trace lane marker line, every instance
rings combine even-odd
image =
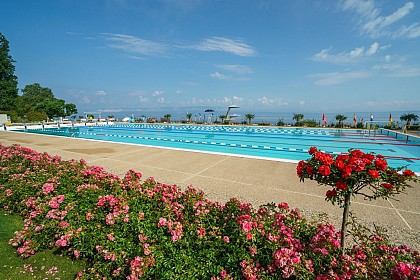
[[[389,202],[392,207],[397,213],[398,215],[410,230],[412,230],[411,226],[409,224],[399,212],[397,208],[395,208],[395,207],[389,199],[387,198],[386,200]]]

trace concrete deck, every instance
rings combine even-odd
[[[271,202],[286,202],[292,207],[305,211],[318,212],[324,212],[336,217],[341,217],[341,209],[324,201],[325,193],[328,188],[324,186],[319,186],[313,181],[300,182],[296,172],[296,164],[283,162],[253,159],[240,157],[191,152],[124,144],[60,137],[0,131],[0,143],[8,146],[16,144],[53,155],[58,155],[65,159],[84,159],[91,165],[101,166],[110,172],[122,176],[130,169],[141,172],[144,177],[154,176],[160,182],[177,185],[184,187],[190,184],[204,191],[209,199],[224,202],[231,197],[236,197],[244,201],[253,203],[254,207]],[[420,184],[416,183],[413,188],[408,189],[406,194],[402,194],[397,197],[400,201],[390,200],[365,201],[359,198],[354,201],[351,209],[357,217],[367,222],[416,232],[420,232]]]

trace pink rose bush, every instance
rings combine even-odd
[[[290,209],[287,203],[264,205],[255,210],[251,205],[234,198],[223,205],[206,199],[203,192],[189,186],[183,190],[176,186],[159,183],[153,178],[143,179],[140,173],[131,170],[122,178],[106,172],[100,167],[87,166],[84,161],[67,161],[18,146],[7,147],[0,145],[1,166],[0,185],[0,206],[7,211],[21,215],[24,220],[24,225],[9,242],[23,258],[47,249],[85,262],[86,267],[76,275],[76,279],[337,279],[417,279],[420,275],[420,254],[406,246],[393,246],[384,235],[369,235],[363,245],[355,245],[343,254],[340,245],[340,233],[331,224],[307,222],[296,209]],[[320,166],[302,166],[314,176],[330,176],[336,172],[333,157],[318,155],[324,166],[319,173]],[[352,186],[335,182],[331,187],[338,193],[349,191]],[[380,177],[386,165],[383,161],[378,161],[377,174],[368,175]],[[369,169],[370,163],[358,162],[355,168],[359,170]],[[382,192],[392,192],[398,186],[392,181],[393,188],[380,187]],[[344,171],[346,176],[352,176],[352,171]],[[346,178],[341,178],[340,182],[346,183]],[[408,173],[401,176],[413,176]]]

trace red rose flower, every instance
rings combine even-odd
[[[347,166],[346,166],[342,172],[342,178],[346,178],[350,177],[350,176],[352,172],[352,171],[351,167]]]
[[[364,153],[359,150],[352,150],[351,153],[352,156],[355,157],[360,157],[364,156]]]
[[[389,189],[389,190],[393,188],[393,185],[389,183],[383,183],[382,186],[387,189]]]
[[[302,177],[303,173],[303,169],[305,168],[306,164],[306,162],[302,160],[300,161],[299,162],[296,168],[297,170],[297,175],[300,177]]]
[[[318,170],[318,172],[321,174],[319,175],[326,176],[330,175],[331,172],[329,166],[325,165],[322,165]]]
[[[387,160],[381,159],[376,159],[374,163],[375,163],[375,167],[380,170],[385,171],[388,165],[386,161]]]
[[[379,172],[376,170],[368,170],[368,174],[374,179],[378,177],[379,177]]]
[[[416,174],[412,171],[407,169],[408,170],[404,170],[403,175],[409,177],[413,176]]]
[[[336,184],[337,189],[345,191],[346,189],[346,183],[340,181],[339,180]]]
[[[310,148],[308,152],[310,155],[313,155],[317,150],[318,149],[314,146]]]
[[[370,154],[364,154],[363,158],[368,160],[369,162],[369,163],[373,161],[374,159],[374,155]]]
[[[328,190],[326,193],[327,198],[331,199],[332,198],[336,196],[337,194],[336,190],[332,189],[334,190]]]
[[[333,159],[331,155],[329,154],[323,154],[325,155],[321,158],[321,162],[322,161],[324,165],[331,165],[333,163]]]
[[[334,165],[336,166],[338,170],[343,170],[345,168],[345,164],[344,161],[340,160],[337,159]]]
[[[312,177],[314,169],[309,165],[307,165],[306,167],[306,171],[310,177],[311,175]]]

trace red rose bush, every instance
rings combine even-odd
[[[402,192],[408,187],[410,187],[409,182],[413,182],[417,181],[415,173],[405,167],[400,167],[395,169],[389,166],[385,158],[381,155],[376,155],[373,153],[365,153],[359,150],[350,149],[348,154],[342,154],[334,156],[319,150],[315,147],[311,147],[308,152],[312,157],[305,161],[300,161],[297,166],[297,173],[301,181],[308,179],[317,181],[321,185],[326,185],[331,187],[326,193],[326,200],[333,204],[337,204],[344,209],[343,214],[341,245],[344,250],[346,227],[352,196],[360,195],[367,199],[372,200],[379,198],[386,199]]]

